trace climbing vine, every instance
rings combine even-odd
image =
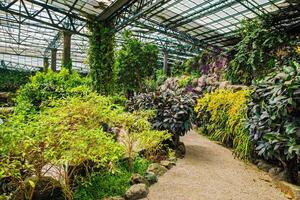
[[[242,21],[241,26],[240,33],[241,41],[235,46],[230,50],[229,54],[233,57],[229,64],[229,67],[226,73],[226,78],[233,83],[251,84],[252,80],[264,77],[267,74],[276,66],[276,56],[274,53],[275,50],[286,41],[287,35],[280,32],[271,30],[269,20],[254,19],[252,20]]]
[[[112,29],[110,24],[106,24],[98,22],[90,24],[89,28],[91,35],[89,41],[89,45],[87,62],[90,67],[90,75],[92,79],[92,86],[93,90],[97,91],[98,93],[106,95],[112,93],[112,88],[114,77],[113,71],[114,39],[114,34],[112,33]]]

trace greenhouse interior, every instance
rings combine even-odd
[[[300,199],[300,0],[85,0],[0,0],[0,200],[228,200],[275,200]]]

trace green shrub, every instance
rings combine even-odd
[[[23,85],[29,82],[29,77],[34,74],[33,73],[22,71],[17,71],[13,70],[3,69],[0,68],[0,75],[1,73],[0,82],[0,92],[14,92],[18,89]]]
[[[47,106],[50,101],[53,100],[67,97],[68,96],[81,96],[90,92],[89,85],[90,79],[81,77],[78,73],[74,72],[70,73],[68,70],[63,68],[59,73],[54,72],[50,71],[47,73],[39,72],[34,76],[30,77],[30,82],[25,85],[17,92],[16,103],[16,112],[26,114],[30,112],[34,112],[39,110],[43,106]]]
[[[158,47],[154,44],[148,43],[144,43],[137,39],[133,37],[130,32],[124,32],[123,37],[124,43],[123,41],[121,48],[117,53],[116,58],[116,69],[118,72],[118,84],[127,95],[131,97],[133,92],[140,92],[143,88],[146,79],[153,76],[156,68],[158,57]]]
[[[175,145],[179,142],[179,136],[185,135],[192,127],[192,120],[194,101],[188,96],[179,94],[175,91],[169,90],[153,93],[145,94],[141,94],[134,97],[127,102],[127,107],[128,111],[153,109],[157,112],[151,121],[153,128],[157,130],[166,130],[172,134],[172,138]]]
[[[95,168],[108,172],[114,169],[117,163],[126,156],[130,167],[126,166],[128,171],[136,170],[142,173],[148,163],[141,161],[137,163],[133,162],[141,151],[145,152],[145,155],[155,154],[161,147],[161,143],[171,135],[164,131],[151,130],[150,118],[153,114],[149,112],[128,113],[124,112],[122,107],[112,103],[110,97],[105,97],[92,93],[88,95],[71,97],[71,95],[63,99],[55,99],[48,103],[48,107],[44,107],[40,112],[29,113],[25,121],[22,114],[15,113],[8,121],[1,125],[0,132],[0,178],[11,177],[21,188],[25,179],[30,174],[41,178],[44,174],[42,167],[46,165],[54,167],[61,166],[61,170],[68,176],[63,176],[63,187],[68,199],[71,199],[73,195],[72,191],[73,187],[72,178],[77,175],[77,170],[71,169],[83,168],[84,172],[88,177]],[[28,172],[24,175],[24,171]]]
[[[13,177],[21,183],[25,180],[21,172],[25,170],[30,174],[36,175],[38,177],[42,177],[44,173],[41,168],[46,165],[51,166],[61,166],[62,174],[69,174],[63,177],[63,187],[68,199],[72,199],[72,184],[71,179],[76,173],[76,171],[70,170],[70,166],[78,167],[84,165],[85,173],[89,174],[93,167],[108,169],[121,159],[124,155],[124,147],[115,141],[111,135],[101,129],[101,122],[106,122],[110,116],[116,115],[110,106],[111,104],[108,97],[104,97],[93,95],[86,97],[68,98],[50,103],[51,107],[43,110],[36,114],[31,114],[26,121],[19,119],[17,115],[8,122],[2,125],[0,132],[1,153],[0,178],[9,177]],[[92,163],[92,167],[88,167],[87,163]],[[7,165],[7,161],[12,164]]]
[[[133,172],[129,171],[125,163],[120,163],[119,167],[117,168],[115,172],[106,172],[108,171],[102,172],[94,173],[90,179],[83,184],[78,187],[75,193],[75,199],[81,199],[88,200],[101,199],[107,197],[120,196],[124,196],[125,193],[130,186],[130,178],[133,173],[138,173],[142,175],[145,173],[150,163],[148,160],[139,157],[134,160],[133,165]]]
[[[249,118],[248,127],[250,131],[250,135],[255,147],[257,154],[270,161],[275,161],[283,166],[287,175],[288,181],[295,183],[297,182],[298,177],[300,149],[300,141],[299,137],[300,129],[300,77],[300,65],[295,62],[287,66],[284,66],[279,72],[273,73],[261,81],[256,84],[255,91],[252,96],[253,100],[249,109]]]
[[[237,45],[232,48],[230,54],[232,54],[233,58],[230,62],[227,70],[226,71],[226,78],[233,83],[251,84],[252,81],[256,79],[261,78],[268,74],[275,66],[276,55],[273,54],[273,50],[274,50],[286,42],[287,36],[281,32],[275,31],[270,29],[269,21],[256,18],[242,22],[240,31],[240,35],[242,39]]]
[[[209,135],[211,139],[219,141],[233,148],[236,155],[242,158],[248,158],[250,153],[251,148],[251,144],[249,134],[246,128],[247,110],[247,106],[251,92],[250,90],[241,90],[236,92],[229,90],[217,90],[213,92],[205,94],[204,97],[199,99],[195,108],[195,110],[198,114],[199,125],[201,125],[203,133]]]

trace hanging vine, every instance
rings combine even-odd
[[[89,28],[91,35],[89,41],[89,46],[88,53],[87,62],[90,68],[90,75],[92,79],[92,88],[99,93],[105,95],[112,93],[112,87],[114,78],[113,69],[114,45],[114,35],[112,32],[112,28],[110,24],[106,23],[99,22],[95,22],[90,24]]]

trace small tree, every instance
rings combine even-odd
[[[133,37],[130,32],[124,32],[123,37],[124,42],[123,43],[120,50],[117,52],[116,61],[116,69],[118,72],[118,83],[121,87],[126,93],[128,97],[132,96],[134,92],[141,92],[144,83],[146,79],[153,75],[156,68],[158,57],[158,48],[156,45],[148,43],[144,43],[137,39]]]

